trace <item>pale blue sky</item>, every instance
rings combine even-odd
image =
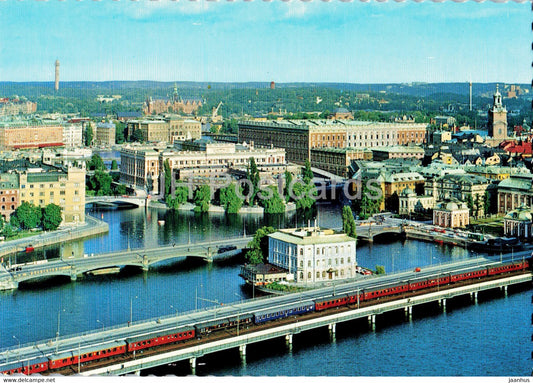
[[[248,81],[377,83],[421,81],[428,82],[454,82],[458,81],[524,83],[531,82],[532,40],[530,6],[528,2],[498,4],[490,2],[479,3],[387,2],[312,2],[292,1],[212,2],[124,0],[118,1],[64,1],[8,0],[0,3],[0,81],[53,81],[55,58],[61,61],[61,81],[142,80],[179,81],[244,82]]]

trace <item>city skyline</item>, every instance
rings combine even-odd
[[[4,3],[0,4],[0,33],[8,37],[0,48],[0,81],[54,81],[55,59],[61,61],[61,81],[136,81],[140,80],[210,82],[334,82],[357,83],[444,82],[485,82],[529,83],[531,55],[529,34],[519,32],[529,30],[529,13],[524,11],[525,3],[400,3],[249,2],[243,3],[158,1],[149,3],[135,2],[86,2],[66,3],[60,2]]]

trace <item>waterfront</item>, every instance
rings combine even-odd
[[[445,315],[436,313],[420,318],[416,310],[412,323],[395,320],[378,321],[376,332],[369,332],[365,322],[357,329],[339,325],[336,341],[331,344],[326,331],[317,334],[317,341],[311,340],[307,335],[296,336],[292,352],[287,352],[282,342],[268,353],[250,346],[248,362],[242,367],[237,353],[223,366],[212,357],[206,357],[205,364],[198,369],[198,374],[231,375],[456,375],[524,375],[529,373],[529,293],[524,292],[474,306],[469,304],[455,308],[452,304]],[[162,265],[145,274],[134,269],[125,270],[117,276],[88,277],[75,283],[65,280],[48,283],[46,287],[30,284],[0,295],[2,323],[0,330],[0,347],[55,337],[59,327],[59,336],[117,324],[165,315],[211,306],[214,301],[227,303],[251,296],[238,275],[239,265],[236,260],[208,265],[198,260],[184,260]],[[63,255],[75,251],[76,255],[176,243],[186,243],[190,240],[212,240],[242,235],[245,226],[248,234],[262,225],[263,218],[251,215],[228,218],[222,215],[198,216],[192,214],[140,209],[88,211],[109,224],[110,234],[62,246]],[[378,264],[384,265],[387,272],[402,270],[469,257],[464,249],[413,241],[392,241],[388,244],[359,245],[357,259],[362,266],[373,268]],[[340,208],[324,205],[320,207],[320,224],[325,227],[340,227]],[[270,224],[277,226],[303,224],[301,216],[294,215],[287,219],[275,218]],[[189,370],[178,364],[174,370],[158,372],[186,374]],[[471,351],[485,349],[498,343],[498,353]],[[59,257],[59,249],[47,249],[46,257]],[[45,252],[34,252],[33,259],[45,256]],[[157,224],[164,219],[164,225]]]

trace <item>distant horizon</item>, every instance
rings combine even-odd
[[[397,84],[418,82],[425,83],[529,83],[531,63],[530,12],[527,3],[427,2],[328,2],[318,1],[264,2],[160,1],[142,2],[133,1],[119,2],[0,2],[0,34],[5,37],[0,50],[4,59],[0,61],[0,82],[54,82],[55,60],[60,62],[60,82],[153,81],[169,82],[230,83],[270,82],[295,83]]]

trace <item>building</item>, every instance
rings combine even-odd
[[[82,146],[83,132],[82,124],[78,123],[68,123],[63,126],[63,143],[65,147],[70,148],[78,148]]]
[[[253,142],[257,145],[285,148],[288,161],[296,162],[301,164],[310,159],[311,149],[316,148],[346,148],[363,149],[376,147],[415,144],[420,144],[426,142],[426,132],[427,124],[395,123],[385,123],[361,121],[339,120],[284,120],[282,121],[247,121],[239,123],[239,142]]]
[[[291,281],[292,274],[287,274],[286,270],[280,268],[270,264],[258,264],[254,265],[245,265],[241,266],[240,276],[249,284],[256,286],[262,286],[270,284],[276,282],[282,282]]]
[[[63,146],[64,134],[64,127],[60,124],[47,124],[35,122],[0,122],[0,150],[8,150],[49,147],[58,146]]]
[[[348,178],[348,168],[353,160],[372,160],[372,152],[368,150],[348,148],[329,148],[311,148],[311,157],[310,162],[312,167],[315,167],[326,171],[344,178]]]
[[[473,204],[474,216],[481,216],[484,212],[485,194],[490,183],[489,179],[471,174],[448,174],[434,179],[427,179],[425,187],[425,193],[434,197],[438,201],[453,199],[466,202],[470,200]]]
[[[0,173],[0,213],[2,218],[5,222],[9,222],[11,215],[15,212],[16,208],[20,205],[19,194],[19,179],[18,174],[14,173]]]
[[[504,235],[507,237],[514,237],[519,238],[523,240],[530,240],[533,236],[533,232],[532,215],[531,210],[527,205],[522,205],[517,208],[507,213],[504,218]]]
[[[140,112],[131,111],[129,112],[117,112],[116,117],[118,121],[125,122],[134,119],[138,119],[142,117],[142,113]]]
[[[26,160],[16,160],[14,161],[0,161],[0,192],[1,190],[0,207],[2,214],[9,215],[23,202],[29,202],[43,208],[48,204],[53,203],[61,207],[63,223],[68,224],[85,223],[85,179],[86,171],[84,162],[70,163],[63,167],[46,165],[42,163],[32,163]],[[19,186],[17,190],[12,188]]]
[[[340,120],[353,120],[354,118],[353,114],[348,110],[345,108],[338,108],[329,116],[328,117],[329,119]]]
[[[293,276],[293,280],[298,283],[313,283],[352,278],[356,275],[356,240],[343,233],[335,232],[331,230],[309,227],[305,228],[282,229],[269,235],[269,249],[268,262],[273,265],[284,269]]]
[[[101,122],[96,125],[95,144],[98,145],[112,146],[115,145],[116,131],[116,127],[114,123],[110,122]]]
[[[168,161],[174,181],[181,181],[196,185],[209,182],[213,187],[219,180],[221,184],[227,183],[228,177],[232,180],[235,173],[239,179],[244,177],[251,157],[255,159],[260,175],[274,177],[284,173],[288,168],[285,158],[285,150],[275,148],[255,148],[251,146],[247,147],[230,143],[215,143],[202,139],[193,146],[191,142],[184,147],[196,150],[178,150],[131,145],[121,149],[121,181],[134,189],[144,189],[157,195],[162,189],[159,180],[165,162]]]
[[[509,178],[503,180],[499,183],[497,188],[498,212],[504,214],[518,208],[523,205],[528,206],[532,206],[533,200],[533,175],[529,173],[524,173],[522,174],[511,174]]]
[[[452,199],[440,202],[436,205],[433,211],[433,225],[449,228],[464,227],[469,224],[469,210],[465,203],[454,198]]]
[[[381,161],[389,159],[398,158],[414,158],[420,160],[424,158],[425,151],[422,147],[414,146],[394,146],[390,147],[386,147],[372,148],[372,157],[374,161]]]
[[[507,118],[507,112],[506,108],[502,105],[502,96],[500,93],[497,85],[496,91],[493,96],[493,104],[492,108],[488,112],[488,134],[495,142],[504,140],[507,136],[507,129],[508,125]]]
[[[171,144],[177,141],[181,141],[201,138],[201,124],[199,121],[188,119],[182,119],[176,116],[172,116],[164,119],[152,120],[129,120],[126,127],[127,137],[131,137],[137,129],[140,131],[144,142],[156,142],[169,143]]]
[[[419,196],[412,190],[414,189],[406,188],[399,194],[399,207],[398,214],[404,216],[409,215],[410,213],[426,211],[434,208],[436,202],[433,196],[429,195],[423,195]]]
[[[22,114],[31,114],[37,112],[37,103],[19,99],[0,98],[0,116],[14,116]]]
[[[188,99],[183,99],[178,93],[176,84],[173,93],[169,98],[156,99],[148,98],[143,105],[143,113],[146,115],[151,115],[167,113],[177,113],[192,114],[198,110],[203,104],[201,99],[196,98]]]

